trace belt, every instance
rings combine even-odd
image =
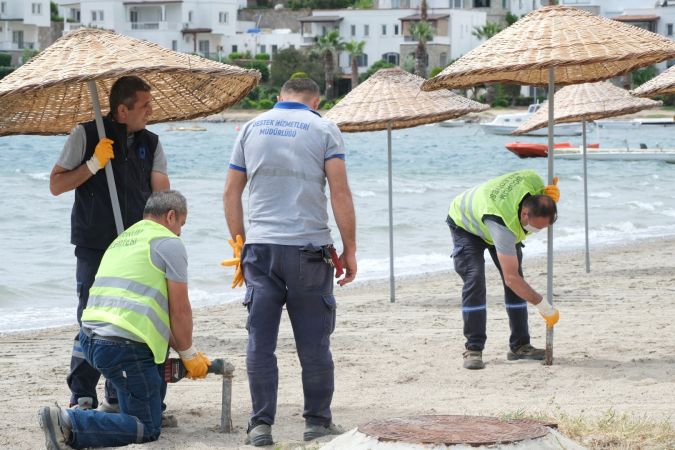
[[[124,338],[116,336],[102,336],[97,334],[91,329],[85,327],[81,327],[82,332],[88,337],[93,340],[105,340],[113,342],[129,343],[133,343],[134,341]]]

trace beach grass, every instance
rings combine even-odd
[[[558,409],[553,412],[536,412],[521,410],[499,414],[501,420],[520,419],[529,419],[547,422],[556,423],[560,432],[568,437],[592,450],[658,450],[675,448],[675,428],[671,418],[653,418],[646,415],[619,413],[610,408],[601,415],[588,416],[583,414],[577,415],[570,415]]]

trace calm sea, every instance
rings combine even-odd
[[[0,272],[0,333],[75,323],[75,260],[69,238],[72,192],[54,198],[49,192],[48,175],[62,148],[65,137],[12,136],[0,138],[0,227],[4,236]],[[450,200],[458,193],[489,178],[513,170],[532,168],[546,178],[546,159],[519,159],[503,147],[515,138],[485,135],[476,124],[457,128],[426,126],[393,132],[393,167],[396,273],[401,276],[451,269],[451,239],[445,221]],[[150,126],[151,130],[159,134],[168,157],[172,187],[182,191],[188,198],[190,213],[182,234],[189,253],[190,296],[194,307],[241,300],[243,289],[230,290],[232,271],[221,268],[218,261],[231,256],[221,199],[225,176],[237,123],[205,123],[206,132],[167,132],[168,124]],[[647,238],[675,235],[675,165],[662,162],[589,162],[591,244],[592,248]],[[386,132],[344,134],[348,152],[348,169],[357,212],[359,251],[359,282],[388,277],[388,240]],[[555,160],[562,193],[554,246],[557,250],[583,247],[583,193],[581,161]],[[615,130],[590,133],[589,142],[600,142],[604,147],[637,146],[642,142],[651,147],[675,147],[674,128],[644,127],[638,131]],[[528,240],[526,257],[545,254],[545,232]],[[522,138],[520,140],[545,143],[545,139]],[[560,138],[578,145],[581,138]],[[332,234],[339,241],[336,226]]]

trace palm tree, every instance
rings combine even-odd
[[[476,37],[481,40],[485,39],[489,39],[501,32],[503,28],[500,24],[493,22],[488,21],[483,27],[476,26],[473,28],[472,35]]]
[[[428,59],[428,55],[426,47],[427,42],[432,39],[435,31],[432,25],[426,21],[421,21],[410,25],[410,32],[413,38],[418,41],[415,53],[415,74],[423,78],[426,78],[426,72]]]
[[[334,95],[334,74],[335,70],[334,65],[335,59],[335,55],[344,49],[344,43],[336,29],[317,39],[313,51],[321,55],[324,60],[325,84],[325,97],[328,99],[332,99]]]
[[[363,54],[364,47],[366,43],[365,41],[356,41],[352,40],[352,41],[345,44],[345,48],[350,55],[351,63],[351,89],[354,89],[358,84],[358,77],[359,79],[357,60],[358,56]]]

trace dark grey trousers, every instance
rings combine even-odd
[[[528,324],[527,302],[512,291],[504,282],[504,278],[495,247],[488,244],[480,238],[457,226],[448,217],[448,222],[452,235],[454,246],[452,254],[455,270],[462,278],[464,284],[462,292],[462,312],[464,324],[464,334],[466,338],[465,349],[483,351],[487,337],[486,332],[487,311],[486,306],[486,289],[484,252],[487,249],[502,278],[504,289],[504,301],[508,316],[511,333],[509,343],[510,348],[514,350],[523,345],[530,343]],[[519,267],[519,274],[523,277],[522,266],[522,244],[516,244]]]
[[[242,261],[247,287],[244,305],[248,308],[249,314],[246,326],[249,333],[247,352],[247,367],[252,405],[251,423],[256,424],[262,422],[273,425],[276,413],[278,382],[278,369],[275,353],[282,309],[285,304],[293,330],[298,355],[302,368],[302,378],[304,397],[303,416],[308,424],[328,425],[332,420],[330,407],[334,390],[334,366],[330,349],[330,336],[335,327],[336,303],[333,294],[333,267],[324,261],[319,248],[265,244],[246,244],[242,253]]]

